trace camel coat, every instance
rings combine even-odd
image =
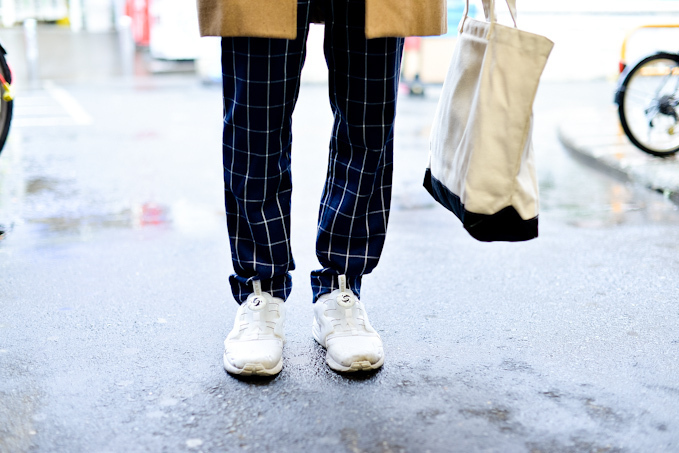
[[[240,36],[295,39],[297,31],[297,0],[197,0],[201,36]],[[366,25],[365,30],[367,38],[439,35],[446,33],[447,24],[446,11],[446,0],[366,0]]]

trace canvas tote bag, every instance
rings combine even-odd
[[[457,215],[470,235],[481,241],[522,241],[538,237],[538,189],[532,143],[532,108],[539,80],[554,43],[545,37],[519,30],[516,26],[516,0],[506,0],[515,27],[497,24],[494,0],[483,0],[486,22],[468,18],[469,0],[466,0],[466,8],[460,24],[460,33],[443,87],[430,137],[430,161],[425,176],[424,186],[437,201]]]

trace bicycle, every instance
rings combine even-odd
[[[623,43],[623,57],[620,64],[621,74],[619,78],[619,85],[615,95],[615,102],[618,106],[620,122],[624,132],[632,143],[641,150],[654,156],[667,157],[679,152],[679,54],[670,52],[659,52],[642,59],[631,67],[626,67],[624,60],[625,43]],[[647,26],[639,28],[675,27],[677,26]]]
[[[10,129],[10,125],[12,118],[14,96],[11,88],[12,76],[10,69],[5,58],[6,52],[3,46],[0,43],[0,154],[4,147]]]

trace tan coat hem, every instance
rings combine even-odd
[[[291,39],[295,39],[297,32],[297,0],[197,0],[199,17],[200,31],[202,36],[235,36]],[[441,35],[447,32],[447,11],[446,0],[366,0],[366,21],[365,32],[367,38],[421,36]]]

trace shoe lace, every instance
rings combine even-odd
[[[355,296],[351,295],[353,301],[349,307],[344,307],[338,302],[336,307],[325,312],[331,318],[334,331],[357,331],[365,328],[365,321],[362,315],[362,310],[357,304],[358,301]],[[338,299],[343,296],[342,292],[338,297]]]
[[[261,313],[261,311],[254,312],[250,311],[245,311],[242,316],[240,323],[240,330],[243,335],[249,337],[251,336],[256,337],[263,335],[273,335],[276,325],[275,321],[267,319],[267,313]],[[271,310],[267,310],[268,313]]]

